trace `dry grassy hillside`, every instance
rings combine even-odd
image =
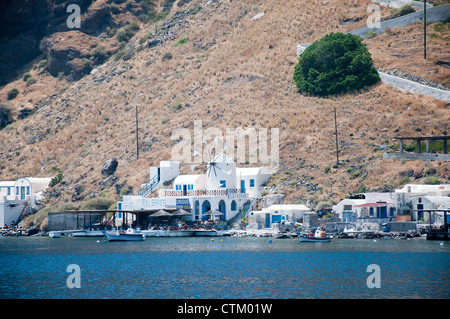
[[[345,32],[366,24],[368,0],[343,1],[303,0],[255,0],[235,1],[225,0],[203,7],[205,1],[193,0],[186,8],[203,8],[185,16],[185,22],[173,30],[173,38],[154,48],[145,47],[148,35],[164,28],[165,20],[154,24],[140,24],[141,29],[128,44],[127,52],[133,54],[129,60],[111,58],[94,74],[88,75],[76,82],[67,82],[33,70],[37,83],[27,88],[21,79],[7,85],[0,92],[0,102],[9,104],[16,116],[22,108],[37,108],[31,116],[17,121],[0,131],[0,180],[11,180],[23,176],[53,176],[57,167],[64,174],[64,182],[55,187],[56,195],[49,203],[101,196],[118,199],[115,184],[127,185],[136,191],[140,184],[148,180],[149,166],[171,158],[171,134],[174,128],[186,127],[192,130],[194,119],[201,119],[204,127],[216,127],[222,130],[239,127],[280,128],[280,169],[268,184],[277,186],[277,192],[286,192],[291,203],[326,200],[335,201],[364,187],[374,190],[405,183],[401,173],[413,169],[418,181],[423,181],[427,173],[437,175],[442,182],[450,182],[450,167],[444,163],[401,162],[382,159],[379,146],[393,144],[395,135],[439,135],[449,131],[450,113],[447,104],[434,99],[407,93],[380,84],[359,93],[325,99],[299,95],[292,79],[297,44],[315,42],[328,32]],[[102,163],[114,156],[120,162],[114,178],[105,182],[100,173]],[[334,108],[337,107],[341,165],[335,168]],[[135,158],[135,105],[139,107],[140,159]],[[13,87],[19,88],[20,94],[16,99],[7,102],[6,93]],[[252,17],[262,12],[266,13],[262,18],[252,21]],[[189,163],[183,166],[183,172],[189,172]]]
[[[386,69],[416,76],[438,83],[449,88],[450,84],[450,23],[446,22],[437,22],[427,24],[427,59],[424,58],[423,24],[416,24],[401,28],[396,28],[370,39],[363,40],[367,45],[377,66],[381,69]]]

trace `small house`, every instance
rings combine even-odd
[[[272,205],[260,211],[251,211],[248,216],[248,224],[257,224],[258,228],[271,228],[271,225],[277,223],[298,221],[303,219],[304,214],[311,211],[308,207],[304,205],[288,204],[281,204],[277,205]]]

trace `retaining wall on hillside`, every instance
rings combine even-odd
[[[400,28],[423,21],[424,11],[417,11],[400,17],[380,22],[380,28],[370,28],[367,26],[348,32],[351,34],[356,35],[362,38],[365,38],[366,34],[371,30],[379,34],[384,32],[388,29]],[[431,8],[427,10],[426,18],[427,22],[433,22],[444,21],[450,18],[450,4],[448,5],[442,5]]]
[[[389,153],[387,152],[383,154],[383,159],[404,160],[409,160],[414,161],[412,160],[431,161],[435,161],[450,162],[450,154],[428,153]]]
[[[420,9],[424,8],[423,7],[423,0],[422,2],[409,0],[372,0],[372,2],[377,3],[383,6],[394,8],[399,8],[405,5],[412,5],[410,6]],[[434,5],[428,4],[427,3],[427,8],[432,8],[433,6]]]

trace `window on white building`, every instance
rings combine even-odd
[[[226,180],[220,180],[220,187],[221,187],[225,188],[226,186]]]

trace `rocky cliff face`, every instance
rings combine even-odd
[[[17,75],[17,70],[38,56],[41,52],[39,46],[42,38],[67,27],[65,23],[70,13],[66,12],[68,4],[79,4],[82,14],[91,4],[93,0],[68,0],[64,1],[40,0],[4,0],[0,4],[0,85],[4,85]]]
[[[83,58],[99,61],[98,57],[93,56],[93,50],[88,50],[97,47],[102,39],[111,38],[114,33],[109,33],[105,30],[115,30],[141,16],[145,16],[147,10],[156,2],[130,0],[126,2],[118,0],[23,0],[5,0],[0,3],[0,86],[4,85],[23,73],[22,67],[43,53],[43,58],[48,60],[48,71],[54,76],[62,74],[67,75],[69,80],[77,80],[83,76],[89,68],[81,62]],[[70,4],[79,5],[81,13],[81,27],[77,29],[70,29],[67,25],[67,20],[72,13],[66,11]],[[114,43],[108,43],[102,53],[108,55],[118,51]],[[66,36],[61,35],[67,32],[71,33]]]

